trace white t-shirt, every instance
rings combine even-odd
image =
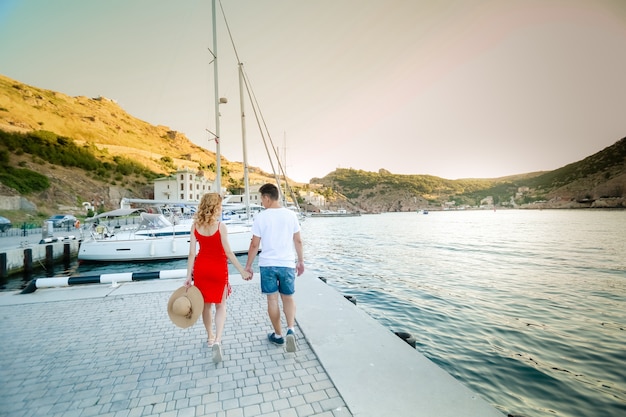
[[[296,255],[293,240],[293,235],[300,231],[300,225],[295,213],[288,209],[283,207],[279,208],[270,208],[262,211],[256,215],[253,223],[252,230],[253,235],[261,238],[261,251],[259,255],[259,266],[264,266],[295,267]]]

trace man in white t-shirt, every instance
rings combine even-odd
[[[274,331],[268,335],[269,342],[279,346],[286,345],[286,351],[291,352],[296,352],[295,331],[295,320],[296,306],[293,297],[295,290],[295,278],[304,272],[303,253],[299,222],[295,213],[280,204],[278,188],[272,184],[264,184],[259,190],[261,197],[261,203],[265,209],[255,216],[252,228],[253,236],[248,253],[248,258],[245,269],[252,273],[252,264],[259,250],[261,239],[263,244],[258,263],[261,277],[261,291],[267,295],[268,312]],[[284,338],[282,334],[280,309],[278,297],[279,293],[281,298],[287,326],[287,332]]]

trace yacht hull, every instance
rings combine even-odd
[[[114,236],[106,239],[90,239],[81,244],[78,254],[78,260],[82,262],[115,262],[138,261],[152,261],[187,258],[189,253],[190,235],[186,235],[163,237],[135,237],[131,239],[119,239]],[[236,255],[247,254],[252,236],[250,227],[241,227],[233,226],[229,228],[228,238],[231,249]]]

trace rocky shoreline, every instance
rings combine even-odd
[[[581,201],[555,199],[550,201],[540,202],[533,202],[535,203],[521,205],[519,208],[524,209],[626,209],[626,198],[601,198],[601,199]]]

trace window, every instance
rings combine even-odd
[[[184,189],[184,185],[182,182],[180,185],[180,190],[183,191]]]

